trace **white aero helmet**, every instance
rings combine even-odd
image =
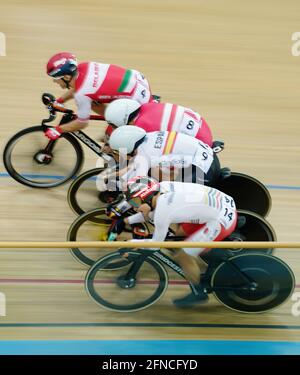
[[[123,126],[113,131],[110,137],[109,142],[111,149],[116,150],[125,149],[127,150],[126,154],[131,154],[143,141],[146,134],[145,130],[136,126],[127,125],[129,126]]]
[[[105,119],[107,122],[112,124],[118,127],[123,126],[128,124],[130,115],[140,108],[141,104],[138,102],[134,100],[124,98],[126,99],[118,99],[111,102],[107,107],[105,111]]]

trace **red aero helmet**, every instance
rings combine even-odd
[[[55,78],[62,77],[65,75],[69,75],[73,76],[75,73],[77,69],[77,65],[78,65],[76,56],[74,54],[67,52],[63,52],[56,54],[50,58],[47,64],[47,74],[50,76]]]

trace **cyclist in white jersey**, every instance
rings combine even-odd
[[[152,241],[164,241],[171,224],[178,224],[178,234],[184,234],[187,241],[197,242],[220,241],[229,236],[235,230],[237,219],[236,207],[233,198],[216,189],[196,184],[176,182],[159,182],[149,177],[142,177],[138,176],[128,181],[126,196],[127,201],[138,213],[121,220],[119,224],[125,223],[132,224],[143,222],[151,219],[155,226]],[[183,269],[188,280],[197,286],[197,296],[193,293],[184,298],[173,301],[177,306],[182,307],[204,302],[209,298],[200,283],[200,273],[198,261],[198,256],[209,249],[187,247],[176,252],[175,258]]]
[[[220,166],[217,158],[210,147],[201,141],[184,134],[175,132],[161,131],[149,133],[138,127],[129,125],[117,128],[111,135],[109,142],[111,148],[114,152],[129,156],[130,160],[128,167],[121,172],[122,180],[126,182],[127,180],[136,176],[147,175],[150,168],[157,167],[161,167],[164,171],[172,169],[176,171],[175,175],[189,167],[195,166],[192,176],[185,175],[183,181],[198,182],[209,184],[213,184],[218,177],[220,172]],[[170,177],[170,172],[166,174]]]

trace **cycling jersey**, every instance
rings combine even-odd
[[[141,73],[135,70],[126,69],[112,64],[105,64],[94,62],[87,62],[78,64],[78,76],[75,82],[75,92],[74,96],[78,109],[78,121],[84,121],[88,120],[90,115],[92,102],[97,101],[103,103],[108,103],[115,99],[126,98],[130,98],[136,100],[141,104],[149,102],[152,98],[148,81]]]
[[[147,175],[150,168],[158,166],[162,167],[163,169],[176,168],[185,168],[193,165],[199,168],[204,173],[208,172],[213,161],[213,152],[211,148],[200,140],[191,137],[185,134],[165,131],[163,132],[157,132],[147,133],[144,141],[137,149],[137,153],[130,162],[127,173],[122,176],[122,180],[136,176],[142,176]]]
[[[142,105],[136,118],[130,124],[143,128],[146,132],[163,131],[174,131],[192,136],[202,141],[211,147],[213,142],[211,131],[206,121],[199,114],[188,108],[173,104],[167,103],[162,103],[151,102]],[[109,136],[114,129],[109,125],[106,130],[106,135]]]
[[[236,208],[233,198],[216,189],[196,184],[169,181],[160,183],[160,195],[157,199],[155,208],[149,215],[153,220],[155,229],[153,234],[152,241],[164,241],[168,232],[170,225],[175,223],[182,224],[193,224],[198,226],[198,230],[194,230],[191,237],[186,239],[190,241],[212,241],[216,239],[220,240],[229,235],[235,229],[237,217]],[[130,224],[144,221],[143,215],[140,212],[127,218]],[[192,255],[198,256],[204,249],[196,249],[186,248],[183,250]]]

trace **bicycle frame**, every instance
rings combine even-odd
[[[43,102],[47,105],[47,108],[49,112],[49,118],[43,119],[41,124],[46,130],[47,126],[46,124],[55,120],[57,112],[64,113],[59,125],[65,124],[77,118],[77,116],[72,110],[61,107],[52,103],[56,99],[50,94],[43,94],[42,98]],[[91,138],[87,134],[80,130],[73,132],[69,133],[74,136],[78,139],[100,157],[104,158],[105,160],[109,160],[112,158],[104,153],[103,152],[101,146]],[[89,120],[101,121],[105,120],[103,116],[97,115],[91,115]],[[54,146],[56,141],[50,141],[46,147],[46,151],[51,152]]]
[[[151,256],[171,269],[187,281],[193,293],[197,294],[194,284],[187,280],[183,271],[179,264],[174,261],[168,256],[159,250],[151,249],[138,249],[138,252],[142,254],[142,256],[138,262],[136,260],[132,265],[126,275],[130,277],[137,273],[145,259],[149,256]],[[250,290],[254,288],[253,280],[251,280],[234,264],[228,259],[223,261],[228,264],[234,270],[241,275],[241,276],[245,281],[246,285],[237,287],[229,286],[211,287],[209,282],[211,278],[211,272],[207,272],[202,275],[203,279],[204,285],[208,293],[219,290]],[[127,253],[129,249],[119,249],[119,254],[123,255]],[[209,265],[207,270],[209,270]]]

